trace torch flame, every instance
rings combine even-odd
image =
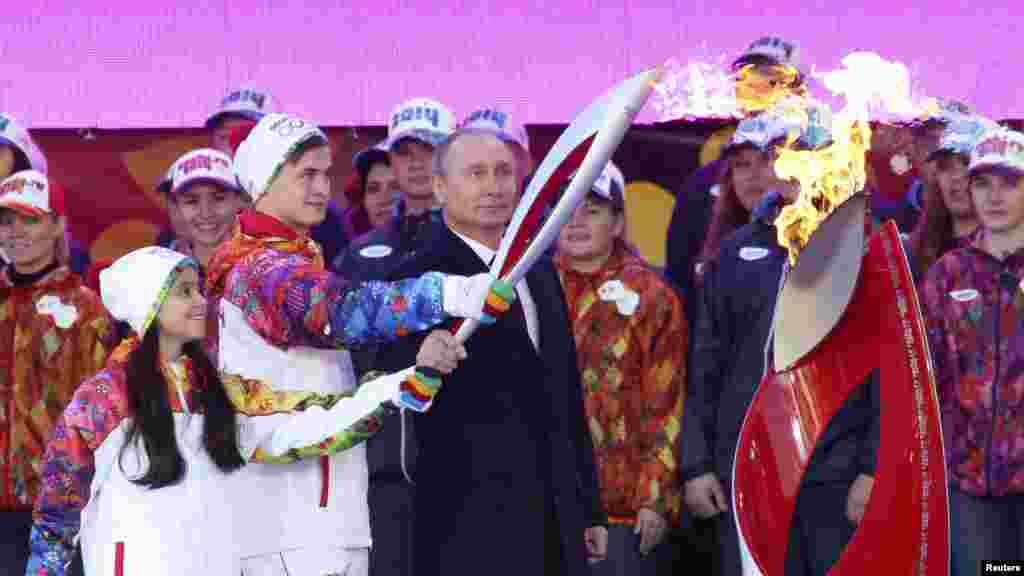
[[[795,67],[783,65],[759,66],[748,64],[738,70],[735,77],[736,95],[736,102],[739,109],[743,114],[751,114],[767,110],[777,105],[781,101],[795,96],[806,96],[806,89],[802,82],[799,71]]]
[[[702,61],[692,61],[685,65],[674,59],[665,63],[663,77],[656,83],[652,102],[659,116],[659,121],[667,121],[683,118],[730,118],[736,116],[736,97],[733,78],[724,66]]]
[[[866,181],[866,151],[870,148],[871,129],[866,121],[845,119],[833,123],[833,143],[821,150],[794,150],[783,146],[779,150],[775,165],[776,174],[783,180],[795,180],[799,185],[800,193],[796,201],[784,207],[775,222],[779,244],[787,249],[791,265],[795,263],[798,255],[822,221],[839,205],[850,196],[863,188]]]
[[[698,56],[685,64],[673,58],[664,65],[665,72],[655,87],[652,102],[661,122],[684,118],[696,119],[705,118],[738,118],[770,108],[781,98],[805,93],[799,72],[795,67],[782,65],[766,66],[747,65],[734,72],[727,63],[725,53],[712,58],[706,45],[701,45]]]
[[[811,150],[795,150],[788,146],[780,147],[774,167],[777,175],[784,180],[794,180],[799,184],[800,194],[796,201],[783,208],[775,222],[779,244],[787,249],[791,265],[795,264],[797,257],[821,222],[842,202],[865,187],[866,179],[866,153],[870,149],[871,135],[869,120],[873,113],[902,116],[916,114],[922,107],[915,106],[910,91],[909,73],[902,63],[886,61],[874,53],[858,52],[847,55],[842,61],[844,68],[822,74],[815,74],[832,93],[845,99],[846,105],[832,120],[832,143],[825,148]],[[802,103],[810,111],[815,103],[806,97]],[[809,113],[808,122],[814,120]],[[926,109],[935,104],[925,104]]]

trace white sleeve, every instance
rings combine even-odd
[[[273,457],[280,457],[292,450],[318,444],[333,436],[343,433],[357,425],[380,408],[382,404],[390,401],[398,405],[401,382],[412,369],[407,369],[400,372],[386,375],[367,382],[358,387],[353,396],[342,398],[329,409],[314,405],[304,410],[271,415],[257,416],[238,415],[239,435],[239,449],[244,459],[250,461],[257,448]]]

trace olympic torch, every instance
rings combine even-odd
[[[855,531],[828,575],[903,574],[942,576],[949,574],[949,508],[940,409],[924,324],[907,256],[895,223],[888,221],[873,232],[869,226],[869,196],[862,191],[866,182],[866,153],[870,145],[869,112],[880,103],[886,112],[913,110],[906,68],[871,53],[854,53],[843,59],[844,69],[822,75],[827,88],[846,97],[847,104],[833,121],[831,145],[815,150],[781,149],[774,167],[778,176],[799,181],[801,198],[786,207],[775,221],[780,246],[787,248],[792,266],[786,270],[775,308],[766,370],[745,416],[736,448],[732,476],[732,504],[745,576],[777,576],[785,573],[790,529],[797,515],[797,500],[817,445],[846,401],[872,378],[878,378],[877,454],[873,469],[858,472],[873,478],[869,501]],[[829,519],[835,524],[848,521],[842,516]]]

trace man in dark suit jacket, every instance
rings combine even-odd
[[[417,417],[418,462],[414,536],[417,574],[561,575],[586,576],[590,572],[586,561],[603,559],[607,544],[606,519],[602,511],[590,437],[584,421],[582,392],[573,341],[559,280],[550,261],[541,260],[516,287],[517,299],[495,325],[481,326],[465,345],[469,355],[445,381],[429,412]],[[495,135],[478,131],[459,131],[434,152],[435,191],[444,208],[445,228],[436,240],[399,266],[394,278],[417,274],[416,270],[457,271],[486,271],[519,198],[515,155]],[[411,337],[378,351],[376,363],[378,369],[399,369],[413,364],[420,337]]]

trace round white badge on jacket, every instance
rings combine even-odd
[[[975,289],[966,289],[962,290],[951,291],[949,294],[951,298],[958,302],[968,302],[977,298],[981,294]]]
[[[70,328],[78,318],[78,312],[76,307],[72,304],[64,304],[57,295],[45,295],[36,302],[36,309],[39,314],[52,316],[56,325],[60,328],[65,329]]]
[[[379,244],[377,245],[371,245],[363,248],[358,252],[362,257],[375,259],[387,257],[394,251],[390,246]]]
[[[598,288],[598,295],[601,300],[606,301],[617,301],[623,298],[626,294],[626,289],[622,282],[618,280],[608,280]]]
[[[640,302],[639,294],[635,291],[626,287],[620,280],[609,280],[602,284],[597,291],[599,298],[603,301],[614,302],[620,314],[627,316],[632,316],[636,310]]]
[[[739,257],[746,261],[756,261],[764,258],[769,255],[769,250],[761,247],[747,246],[749,247],[743,247],[739,252]]]

